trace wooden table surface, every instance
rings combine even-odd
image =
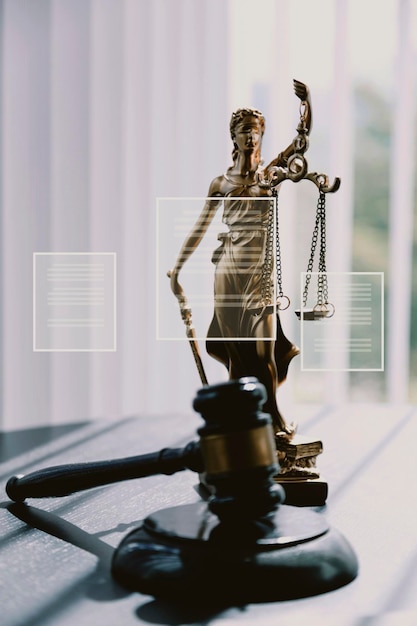
[[[113,550],[127,533],[138,526],[144,517],[161,508],[198,501],[196,473],[186,471],[170,476],[157,476],[115,484],[61,498],[29,500],[27,510],[29,525],[11,513],[4,486],[10,476],[57,464],[115,458],[151,452],[167,446],[178,447],[197,437],[196,430],[201,424],[199,416],[138,417],[91,423],[5,461],[0,467],[0,517],[0,625],[5,626],[129,626],[137,624],[160,624],[164,625],[199,624],[222,626],[245,625],[302,625],[307,624],[400,626],[417,625],[417,408],[411,406],[353,405],[336,407],[294,407],[300,434],[316,436],[323,440],[325,452],[318,458],[321,475],[329,482],[329,498],[320,513],[349,540],[357,555],[360,565],[359,575],[352,583],[335,591],[307,599],[232,607],[217,614],[212,608],[174,608],[154,598],[126,591],[112,580],[109,568]]]

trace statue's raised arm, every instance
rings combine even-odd
[[[304,83],[295,79],[293,80],[294,90],[294,91],[297,96],[301,101],[306,103],[310,103],[310,99],[308,86]]]
[[[312,126],[312,110],[309,87],[304,83],[295,79],[293,81],[295,95],[300,99],[300,122],[297,129],[298,133],[301,125],[306,136],[310,133]],[[286,167],[289,157],[295,153],[295,145],[293,140],[290,145],[281,152],[278,155],[265,169],[266,173],[271,167]]]
[[[295,79],[293,81],[295,95],[301,100],[300,107],[300,117],[305,126],[307,135],[311,132],[312,124],[312,109],[309,91],[307,85]]]

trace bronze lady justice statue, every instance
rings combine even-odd
[[[294,154],[294,142],[283,151],[266,168],[261,168],[261,147],[265,126],[265,120],[261,112],[255,109],[244,108],[233,112],[230,123],[230,130],[233,143],[233,164],[226,173],[217,177],[211,182],[206,203],[196,223],[186,239],[170,274],[172,292],[180,299],[182,295],[182,289],[178,281],[179,273],[184,264],[202,240],[219,206],[223,204],[223,220],[230,230],[219,235],[222,244],[213,254],[213,261],[216,265],[214,284],[214,315],[208,331],[206,346],[208,353],[227,367],[230,379],[237,379],[247,376],[255,376],[266,387],[268,398],[263,410],[271,415],[276,437],[291,439],[295,429],[286,423],[278,409],[276,398],[277,387],[285,380],[290,361],[300,350],[284,336],[278,315],[269,301],[265,301],[265,256],[268,245],[268,221],[270,214],[271,187],[262,184],[268,177],[273,168],[285,168],[289,157]],[[309,91],[306,85],[294,80],[294,92],[302,102],[305,133],[310,133],[312,117]],[[272,266],[266,281],[272,283]],[[264,202],[253,201],[260,198],[265,198]],[[276,332],[274,336],[273,330],[276,323]]]

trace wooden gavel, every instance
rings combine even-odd
[[[254,486],[253,515],[263,514],[274,509],[285,497],[283,489],[273,481],[273,477],[279,470],[270,415],[259,411],[266,399],[266,388],[254,377],[247,378],[202,388],[195,397],[193,406],[204,418],[206,424],[197,431],[200,436],[199,441],[191,441],[182,448],[164,448],[154,453],[118,459],[55,466],[39,470],[23,476],[13,476],[7,481],[6,492],[10,499],[16,502],[22,502],[27,498],[37,498],[65,496],[80,491],[121,481],[159,474],[170,475],[188,469],[203,475],[211,491],[218,492],[219,500],[234,498],[237,483],[236,478],[243,474]],[[255,502],[259,499],[263,501],[261,511]],[[218,515],[218,507],[213,505]]]
[[[185,469],[189,469],[201,473],[204,469],[199,443],[196,441],[188,443],[184,448],[165,448],[157,452],[118,459],[83,463],[67,464],[45,468],[26,475],[12,476],[6,484],[6,492],[10,499],[16,502],[22,502],[27,498],[38,498],[66,496],[76,492],[121,481],[145,477],[158,474],[170,475]]]
[[[248,377],[212,386],[202,386],[194,399],[193,408],[203,416],[204,425],[197,430],[200,439],[177,449],[165,448],[155,453],[109,461],[64,465],[43,469],[24,476],[13,476],[7,481],[6,492],[13,501],[22,502],[27,498],[62,496],[93,487],[158,474],[172,474],[187,468],[200,473],[200,482],[206,486],[209,494],[206,508],[199,502],[162,509],[145,518],[140,525],[125,536],[113,554],[111,572],[116,581],[125,588],[168,600],[188,602],[191,597],[203,603],[209,590],[211,598],[223,604],[291,599],[330,591],[350,582],[357,575],[358,565],[355,554],[342,535],[330,527],[324,517],[316,512],[289,505],[281,506],[285,498],[284,489],[273,480],[279,470],[271,417],[261,411],[266,399],[266,389],[256,378]]]

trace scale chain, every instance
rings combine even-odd
[[[282,298],[284,295],[282,287],[282,268],[281,257],[280,242],[279,227],[278,204],[278,194],[276,189],[273,189],[273,195],[275,198],[275,204],[276,218],[275,231],[276,253],[276,276],[278,297]]]
[[[271,283],[270,278],[272,270],[272,261],[273,239],[274,235],[273,230],[274,226],[273,221],[273,200],[270,200],[267,231],[265,246],[265,256],[261,274],[261,299],[263,306],[271,304]]]
[[[326,267],[326,223],[325,200],[325,195],[323,192],[321,200],[321,228],[320,247],[318,287],[318,304],[322,305],[328,303],[328,293]]]
[[[272,196],[270,202],[264,261],[262,268],[261,281],[261,294],[263,305],[271,304],[272,300],[272,289],[271,276],[273,269],[273,262],[274,234],[275,236],[275,262],[277,293],[277,300],[284,298],[288,301],[288,305],[282,308],[288,308],[289,304],[289,298],[284,295],[282,285],[282,269],[279,230],[278,205],[278,194],[275,188],[272,191]],[[274,223],[274,207],[275,209],[275,226]],[[281,308],[278,302],[278,309]]]
[[[307,270],[306,280],[303,295],[303,305],[305,308],[307,304],[308,290],[311,278],[311,274],[313,270],[314,258],[320,232],[320,243],[319,266],[317,304],[321,305],[328,303],[328,289],[326,271],[326,263],[325,259],[326,253],[326,201],[324,192],[320,190],[317,207],[315,224],[313,232],[310,255]]]

